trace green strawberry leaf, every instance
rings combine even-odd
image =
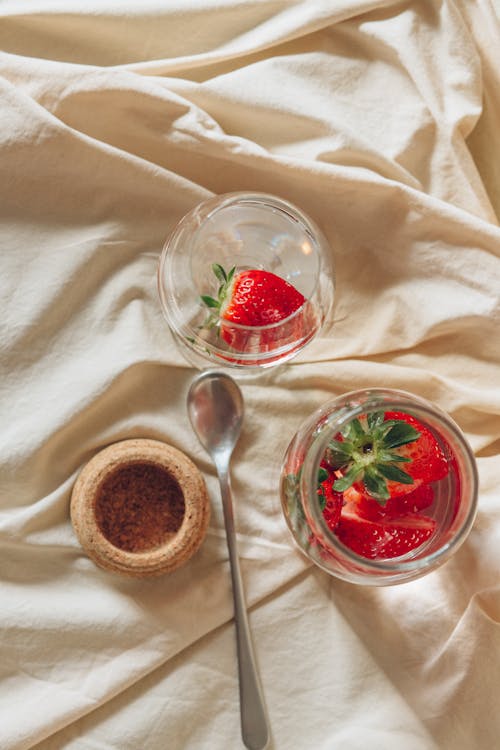
[[[363,468],[356,464],[348,470],[344,476],[336,480],[333,484],[333,489],[339,492],[342,492],[351,487],[356,480],[362,476],[363,472]]]
[[[330,475],[328,471],[324,468],[320,467],[318,471],[317,481],[318,489],[318,501],[321,511],[326,507],[326,496],[323,488],[322,483],[327,480]]]
[[[395,466],[391,465],[379,464],[377,467],[378,472],[384,477],[389,480],[404,484],[413,484],[414,482],[413,478],[407,473]]]
[[[397,463],[403,462],[405,463],[409,463],[413,460],[411,458],[387,451],[382,449],[378,451],[377,457],[379,462],[388,463],[396,462]]]
[[[214,309],[220,309],[228,293],[229,287],[235,273],[237,267],[233,267],[227,274],[223,267],[218,263],[213,263],[211,268],[219,283],[216,299],[208,295],[201,295],[200,299],[207,307]]]
[[[330,442],[328,447],[332,449],[335,453],[342,453],[350,457],[354,449],[353,443],[346,440],[341,441],[333,439]]]
[[[382,424],[384,420],[384,411],[377,411],[368,413],[367,417],[367,421],[369,429],[372,430]]]
[[[212,264],[212,270],[216,277],[218,279],[221,284],[225,284],[227,281],[227,275],[224,269],[220,264],[216,263]]]
[[[329,475],[329,473],[325,468],[321,467],[320,466],[318,473],[318,478],[317,480],[319,485],[321,484],[328,479]]]
[[[205,305],[206,305],[210,308],[217,308],[220,306],[219,302],[212,297],[211,297],[207,295],[201,295],[201,298]]]
[[[325,454],[326,460],[331,468],[335,470],[342,468],[351,462],[354,449],[352,442],[332,440],[329,444]]]
[[[338,454],[331,452],[328,455],[328,462],[332,470],[336,471],[347,467],[351,461],[349,457],[344,454]]]
[[[347,426],[348,431],[346,437],[350,438],[353,442],[357,442],[361,439],[367,437],[360,420],[356,418],[351,420]]]
[[[400,423],[395,420],[388,420],[373,429],[372,434],[373,439],[378,441],[383,439],[385,435],[389,432],[391,428]]]
[[[415,441],[421,435],[414,427],[403,421],[398,421],[388,432],[383,439],[383,446],[386,448],[395,448]]]
[[[363,481],[364,484],[369,493],[378,501],[386,501],[391,497],[385,481],[377,472],[373,467],[368,467],[364,474]]]

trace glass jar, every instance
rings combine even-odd
[[[308,419],[294,436],[286,452],[281,471],[280,493],[283,510],[287,523],[297,545],[316,565],[336,577],[354,583],[368,585],[386,585],[404,582],[417,578],[435,569],[449,559],[465,540],[472,526],[476,511],[478,478],[474,456],[460,429],[451,418],[436,406],[417,396],[398,390],[373,388],[351,392],[328,402]],[[446,475],[430,485],[433,499],[432,504],[424,510],[411,513],[411,519],[418,518],[420,513],[434,525],[429,538],[405,554],[393,557],[381,555],[368,558],[341,542],[339,528],[327,523],[318,492],[321,471],[328,446],[355,420],[367,421],[367,415],[384,412],[411,415],[434,436],[447,470]],[[370,520],[355,518],[363,532],[391,534],[393,527],[384,517],[384,507],[370,499],[370,508],[375,502],[377,521],[370,527]],[[345,507],[346,491],[340,496]]]
[[[239,371],[254,372],[283,363],[295,355],[314,338],[329,320],[334,294],[334,274],[331,248],[319,228],[300,209],[283,199],[263,193],[236,192],[213,197],[201,203],[184,216],[165,243],[158,265],[158,292],[163,313],[178,345],[186,359],[200,370],[208,367],[231,368],[233,374]],[[205,301],[218,299],[222,278],[214,271],[215,267],[234,274],[233,279],[241,272],[255,270],[268,272],[287,282],[304,298],[302,305],[285,318],[265,325],[245,325],[220,319]]]

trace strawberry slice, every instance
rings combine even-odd
[[[421,484],[415,489],[405,494],[397,496],[391,497],[387,502],[383,509],[384,515],[390,517],[399,517],[409,513],[417,513],[431,506],[434,500],[434,490],[430,484]]]
[[[405,555],[420,546],[430,538],[436,529],[436,521],[430,517],[414,514],[407,514],[404,518],[395,519],[389,518],[377,521],[366,519],[354,514],[346,513],[344,509],[335,531],[340,541],[350,549],[362,557],[372,559],[387,559]]]
[[[353,514],[368,520],[398,519],[409,514],[416,514],[431,506],[434,500],[434,489],[428,484],[419,486],[409,493],[389,499],[383,507],[374,499],[353,487],[349,488],[343,493],[345,513]]]
[[[359,491],[356,487],[352,486],[343,492],[343,515],[354,515],[366,520],[371,520],[378,521],[384,517],[384,508],[373,498]]]
[[[211,309],[212,314],[207,322],[208,327],[218,326],[222,338],[232,349],[239,352],[252,353],[266,352],[296,341],[301,343],[313,334],[314,324],[306,298],[290,283],[271,272],[259,269],[250,269],[237,272],[233,267],[228,273],[218,264],[213,264],[212,269],[219,282],[217,299],[203,294],[201,298],[204,304]],[[289,322],[282,326],[273,326],[289,318]],[[264,326],[271,326],[263,330],[253,330]],[[302,314],[293,315],[303,307]]]

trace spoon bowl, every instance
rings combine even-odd
[[[212,372],[206,372],[196,379],[191,386],[188,397],[188,412],[193,428],[205,450],[211,455],[215,463],[229,459],[237,442],[242,428],[244,413],[244,404],[241,390],[232,378],[222,373]]]

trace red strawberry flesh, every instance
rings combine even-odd
[[[385,518],[399,518],[409,513],[417,513],[426,509],[431,506],[434,500],[434,491],[431,485],[423,484],[406,494],[390,498],[385,505],[381,505],[374,499],[358,491],[354,486],[343,492],[345,512],[353,513],[365,519],[377,520]]]
[[[396,517],[401,516],[407,513],[416,513],[425,509],[432,505],[434,498],[434,491],[431,485],[427,484],[420,484],[417,488],[406,494],[389,498],[382,510],[385,516],[389,516]]]
[[[220,312],[221,317],[230,322],[248,326],[263,326],[279,322],[290,316],[304,304],[305,298],[293,285],[275,274],[263,270],[253,269],[240,272],[236,274]]]
[[[343,494],[335,491],[332,486],[335,477],[333,474],[321,483],[321,491],[324,503],[323,516],[329,528],[333,531],[339,522],[344,501],[343,498]]]
[[[436,529],[436,521],[426,516],[415,514],[407,514],[404,518],[375,521],[362,518],[353,514],[343,513],[335,531],[340,541],[350,549],[362,557],[372,559],[386,559],[398,557],[407,554],[420,546],[430,538]]]

